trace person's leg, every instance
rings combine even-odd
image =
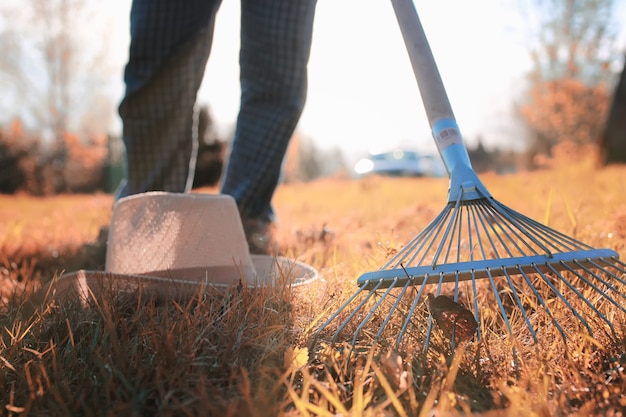
[[[160,191],[181,192],[188,191],[192,151],[192,121],[197,92],[200,86],[211,47],[215,16],[221,0],[194,0],[181,2],[166,0],[134,0],[131,11],[131,41],[128,62],[125,71],[126,94],[118,109],[123,123],[123,139],[126,147],[127,165],[127,179],[118,191],[117,198],[148,191]]]
[[[245,227],[246,221],[258,219],[269,223],[273,218],[271,200],[278,182],[282,163],[287,147],[305,104],[307,85],[307,65],[310,53],[313,23],[316,0],[242,0],[240,68],[241,94],[241,106],[237,121],[235,135],[221,192],[233,196],[237,202]]]

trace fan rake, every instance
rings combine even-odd
[[[356,292],[318,328],[317,335],[324,333],[331,323],[339,323],[330,340],[334,344],[344,332],[351,332],[351,348],[394,340],[397,350],[408,334],[421,342],[424,350],[428,350],[433,328],[433,318],[453,344],[475,336],[480,340],[486,329],[536,343],[539,339],[538,330],[551,322],[565,343],[573,325],[593,335],[594,328],[601,328],[614,340],[621,339],[612,321],[625,315],[626,264],[620,261],[617,253],[609,249],[596,249],[513,210],[494,199],[474,171],[419,18],[411,0],[391,0],[410,58],[435,141],[450,178],[447,205],[439,215],[377,271],[365,273],[358,278]],[[426,291],[429,284],[437,297]],[[450,299],[443,295],[444,291],[450,293]],[[379,327],[371,332],[372,323]],[[461,305],[462,300],[472,311]],[[497,314],[484,314],[489,310]],[[401,320],[392,319],[399,315]]]

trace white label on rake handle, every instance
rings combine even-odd
[[[456,144],[463,145],[463,140],[458,126],[454,120],[448,119],[442,119],[433,125],[432,128],[433,136],[440,150],[443,150],[452,145]]]
[[[453,144],[462,144],[462,139],[460,133],[457,129],[451,128],[447,128],[441,131],[440,131],[436,138],[436,140],[439,144],[442,149],[446,148]]]

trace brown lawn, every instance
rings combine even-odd
[[[322,278],[304,289],[279,288],[199,296],[192,300],[164,302],[109,296],[98,300],[89,310],[73,304],[59,305],[31,294],[57,274],[81,268],[102,268],[102,259],[84,245],[94,241],[111,216],[111,195],[79,195],[38,198],[21,195],[0,197],[0,273],[3,307],[0,317],[0,415],[252,415],[425,415],[434,408],[442,415],[481,413],[485,415],[624,415],[626,385],[625,322],[623,313],[612,315],[618,340],[574,335],[567,346],[552,336],[522,353],[519,363],[512,360],[511,346],[506,338],[484,342],[473,341],[459,348],[454,355],[444,348],[423,358],[417,345],[394,352],[373,348],[349,356],[343,346],[311,345],[313,328],[353,293],[358,275],[379,269],[386,259],[439,213],[446,203],[447,179],[399,179],[371,177],[359,180],[325,179],[310,183],[281,185],[276,194],[275,205],[279,220],[277,236],[284,254],[315,266]],[[595,247],[610,248],[626,256],[626,167],[595,169],[591,163],[565,160],[544,171],[503,176],[485,174],[480,177],[496,199],[524,214]],[[394,375],[406,372],[402,385]]]

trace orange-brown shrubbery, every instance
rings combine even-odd
[[[17,192],[24,192],[35,195],[48,195],[64,192],[91,192],[102,188],[104,163],[107,157],[107,138],[104,134],[85,139],[67,132],[54,140],[46,141],[39,136],[26,132],[19,120],[15,120],[7,130],[0,129],[0,193],[9,194]]]
[[[539,153],[551,155],[553,147],[558,143],[566,140],[579,145],[583,145],[596,142],[601,133],[605,123],[610,101],[610,93],[604,84],[589,86],[585,85],[582,81],[571,78],[560,79],[536,83],[530,93],[530,102],[521,108],[521,114],[531,131],[534,137],[531,150],[534,154]]]

